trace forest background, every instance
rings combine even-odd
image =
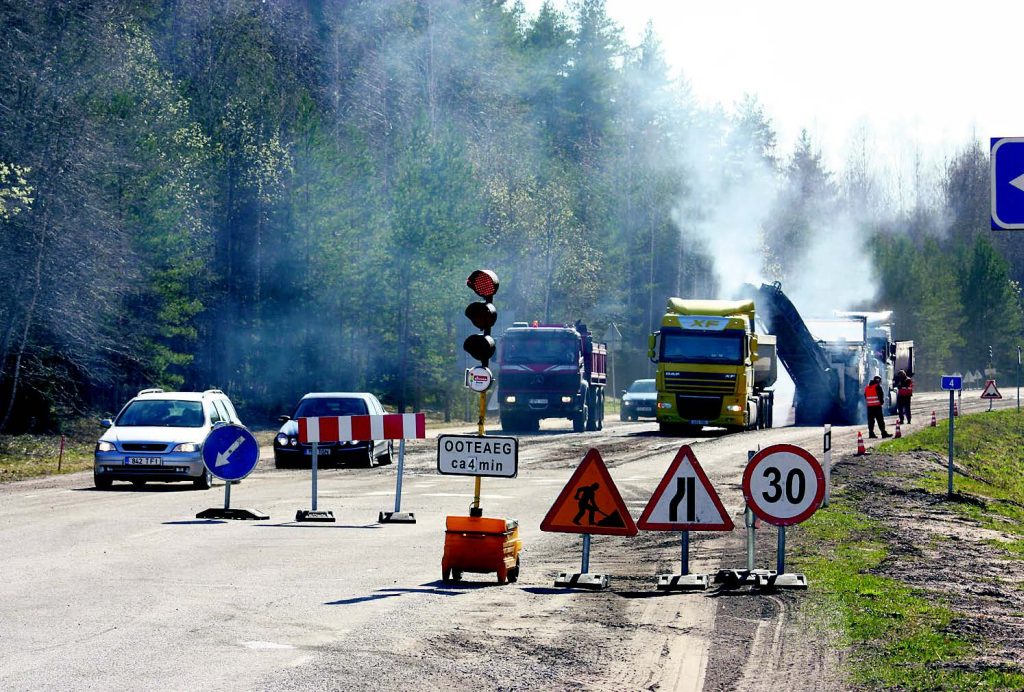
[[[577,0],[565,12],[546,3],[536,16],[502,0],[193,0],[20,0],[0,3],[0,420],[0,432],[54,429],[71,416],[114,411],[141,387],[223,388],[250,419],[269,421],[307,391],[370,390],[398,411],[430,409],[461,417],[469,401],[461,385],[469,272],[485,266],[500,275],[499,329],[514,320],[587,323],[598,336],[622,333],[615,356],[620,386],[647,373],[646,342],[669,296],[730,299],[744,282],[779,281],[807,317],[844,309],[893,309],[897,336],[917,342],[918,382],[987,367],[990,345],[998,371],[1013,373],[1021,339],[1024,242],[990,230],[988,148],[969,140],[931,176],[922,164],[909,175],[876,169],[868,136],[839,170],[827,170],[820,150],[806,131],[790,151],[780,151],[772,124],[754,94],[728,107],[701,105],[666,65],[655,29],[630,46],[599,0]]]

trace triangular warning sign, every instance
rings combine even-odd
[[[995,380],[990,380],[987,381],[980,398],[985,399],[1002,399],[1002,396],[997,387]]]
[[[541,531],[628,536],[637,535],[637,528],[623,500],[610,476],[598,450],[592,448],[588,451],[583,460],[557,498],[541,524]]]
[[[683,445],[644,509],[638,522],[638,527],[643,530],[660,531],[717,530],[730,532],[735,526],[723,506],[717,493],[688,445]]]

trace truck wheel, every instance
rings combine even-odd
[[[573,431],[579,433],[584,431],[588,416],[588,407],[584,404],[582,411],[575,414],[572,420],[573,424]]]
[[[503,432],[516,432],[519,428],[519,423],[518,418],[510,414],[501,416],[501,424]]]
[[[603,430],[604,410],[604,395],[602,391],[598,398],[598,406],[596,418],[596,428],[598,431]]]
[[[524,429],[530,432],[535,432],[539,431],[540,425],[540,419],[535,417],[529,417],[525,419],[525,423],[523,426]]]

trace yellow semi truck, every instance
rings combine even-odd
[[[657,365],[656,382],[658,394],[656,416],[663,433],[680,434],[694,432],[705,426],[724,427],[732,431],[771,427],[774,393],[770,388],[777,379],[776,337],[754,332],[755,301],[689,300],[669,298],[659,331],[650,334],[648,356]]]

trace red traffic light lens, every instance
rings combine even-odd
[[[492,337],[479,334],[473,334],[466,338],[463,345],[464,350],[473,358],[485,363],[494,355],[496,348],[496,343]]]
[[[494,272],[490,270],[476,270],[471,274],[467,280],[467,286],[471,288],[476,294],[484,298],[489,298],[493,296],[498,292],[499,284],[498,278]]]
[[[497,318],[497,310],[493,303],[483,302],[473,302],[468,305],[465,311],[465,315],[477,329],[487,330],[495,325]]]

